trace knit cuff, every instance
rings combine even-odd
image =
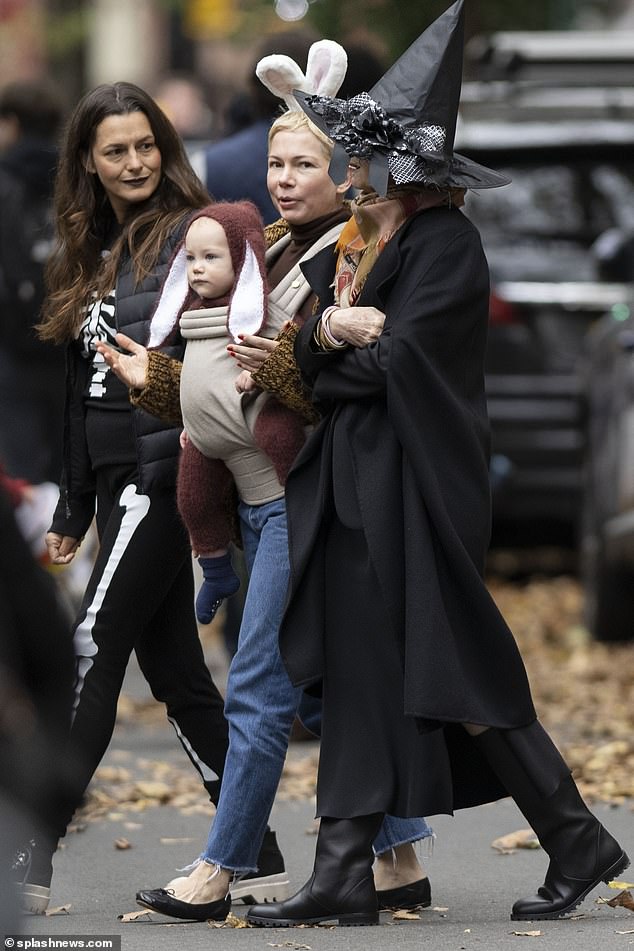
[[[278,346],[272,351],[258,370],[252,373],[253,379],[260,388],[275,395],[279,402],[301,415],[307,421],[313,423],[317,421],[319,416],[309,397],[294,356],[294,342],[300,328],[296,323],[290,323],[277,337]]]
[[[131,403],[166,422],[174,424],[182,424],[182,416],[180,402],[180,378],[182,366],[181,362],[157,350],[149,350],[148,355],[148,364],[146,382],[144,389],[131,389],[129,393]]]

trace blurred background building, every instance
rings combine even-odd
[[[246,83],[254,46],[264,34],[297,26],[340,41],[364,44],[388,62],[404,50],[430,21],[448,5],[446,0],[293,0],[0,0],[0,86],[12,80],[52,74],[72,101],[98,82],[127,79],[157,92],[172,115],[195,138],[222,135],[224,119]],[[532,0],[469,0],[466,21],[468,36],[497,30],[598,29],[634,25],[634,0]]]

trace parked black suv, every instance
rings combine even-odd
[[[513,183],[501,188],[467,194],[465,212],[479,227],[491,269],[492,286],[486,383],[493,440],[494,527],[533,535],[532,540],[575,540],[580,521],[585,432],[585,401],[580,365],[584,339],[591,325],[613,306],[625,306],[634,296],[632,287],[621,280],[607,280],[597,241],[610,230],[634,228],[634,92],[628,89],[542,86],[533,82],[502,81],[465,83],[455,149],[510,176]]]

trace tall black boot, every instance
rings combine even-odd
[[[350,819],[322,817],[317,842],[313,874],[301,890],[285,902],[255,905],[247,913],[246,920],[251,924],[264,927],[288,927],[300,924],[313,924],[336,919],[340,925],[375,925],[380,921],[372,868],[374,859],[372,844],[383,819],[383,814],[377,813]]]
[[[532,827],[550,860],[545,880],[535,896],[515,901],[511,915],[512,920],[541,920],[558,918],[573,911],[593,888],[603,881],[608,882],[620,874],[629,864],[628,855],[585,805],[562,757],[541,725],[536,722],[528,727],[514,730],[489,729],[474,738],[494,770]]]

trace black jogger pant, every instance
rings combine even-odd
[[[191,549],[177,510],[174,490],[155,491],[148,495],[136,493],[136,470],[115,465],[97,472],[97,528],[101,547],[77,618],[74,632],[77,672],[69,755],[79,764],[81,796],[85,791],[110,742],[115,723],[117,703],[129,657],[133,649],[154,697],[166,705],[168,716],[186,752],[200,774],[212,801],[217,802],[228,741],[222,699],[206,666],[195,620]],[[60,817],[60,835],[64,834],[72,813]]]

